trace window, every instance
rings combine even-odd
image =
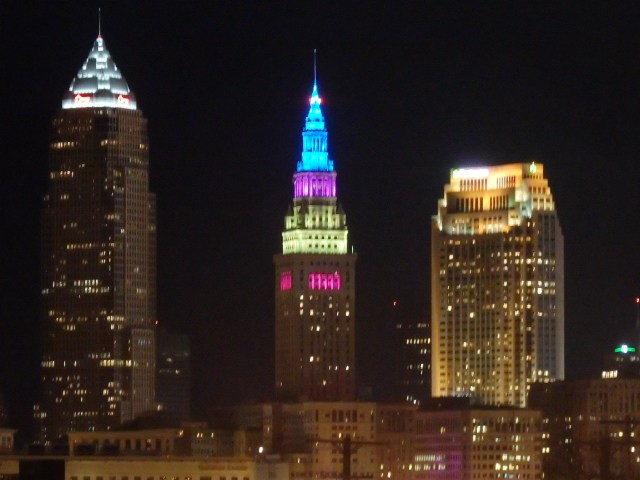
[[[313,290],[340,290],[341,286],[341,277],[339,272],[329,273],[323,273],[315,272],[309,274],[309,288]]]
[[[280,275],[280,290],[282,291],[291,290],[292,286],[292,272],[290,271],[283,271]]]

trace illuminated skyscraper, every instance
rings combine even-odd
[[[471,396],[485,404],[525,406],[530,382],[551,382],[564,377],[564,266],[563,239],[552,195],[541,164],[512,164],[483,168],[454,169],[432,222],[432,396]]]
[[[326,127],[320,106],[321,101],[315,81],[309,111],[302,134],[302,154],[293,177],[294,198],[285,218],[282,254],[274,255],[275,269],[276,318],[275,331],[276,353],[275,370],[276,392],[280,398],[318,400],[349,400],[355,397],[355,271],[356,255],[348,252],[348,233],[345,214],[337,202],[336,179],[333,162],[328,155]]]
[[[69,431],[106,429],[154,407],[154,371],[156,278],[155,197],[149,190],[147,121],[137,107],[135,98],[107,50],[103,38],[98,36],[88,56],[64,97],[61,110],[54,120],[50,145],[48,190],[44,197],[42,217],[42,323],[41,402],[34,411],[44,439],[52,439]]]

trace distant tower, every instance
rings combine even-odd
[[[553,198],[541,164],[518,163],[484,168],[454,169],[432,222],[432,396],[470,396],[485,404],[525,406],[530,383],[564,379],[564,267],[563,238]]]
[[[136,100],[99,35],[62,102],[62,109],[54,119],[50,144],[48,189],[44,197],[42,216],[42,318],[41,402],[34,410],[44,439],[52,439],[73,430],[101,430],[118,424],[154,407],[156,268],[155,197],[149,190],[147,121],[137,107]]]
[[[157,370],[156,385],[156,400],[167,413],[179,420],[189,420],[190,416],[191,382],[191,353],[189,336],[168,331],[160,327],[157,331],[157,345],[156,366]]]
[[[294,198],[286,216],[283,234],[283,253],[274,256],[275,268],[276,320],[275,331],[276,353],[275,370],[276,392],[280,398],[319,400],[349,400],[355,398],[355,272],[356,254],[348,253],[348,233],[345,214],[337,202],[336,179],[333,162],[328,156],[327,131],[321,110],[317,84],[314,80],[309,111],[302,134],[302,154],[293,177]]]
[[[420,405],[430,398],[430,388],[431,378],[430,365],[431,361],[430,340],[430,334],[428,322],[424,319],[416,319],[414,312],[408,312],[400,302],[393,300],[392,312],[393,331],[390,336],[392,350],[386,355],[385,362],[392,363],[393,367],[389,379],[394,394],[389,398],[398,401],[405,401],[415,405]]]

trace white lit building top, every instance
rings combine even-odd
[[[136,110],[136,100],[126,81],[117,67],[105,45],[103,38],[98,36],[87,58],[76,76],[71,83],[69,90],[65,95],[62,104],[63,109],[104,107]]]
[[[439,200],[438,215],[434,218],[440,230],[450,235],[469,235],[499,233],[507,233],[513,228],[521,225],[537,211],[555,212],[555,205],[548,181],[544,176],[543,165],[532,162],[501,165],[488,167],[458,168],[452,169],[450,183],[445,186],[444,197]]]

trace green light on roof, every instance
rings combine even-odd
[[[536,173],[537,169],[535,162],[532,162],[529,167],[529,170],[531,174],[532,174]]]
[[[635,353],[636,351],[637,350],[633,347],[629,347],[628,345],[624,344],[614,350],[617,353],[624,353],[622,354],[631,353]]]

